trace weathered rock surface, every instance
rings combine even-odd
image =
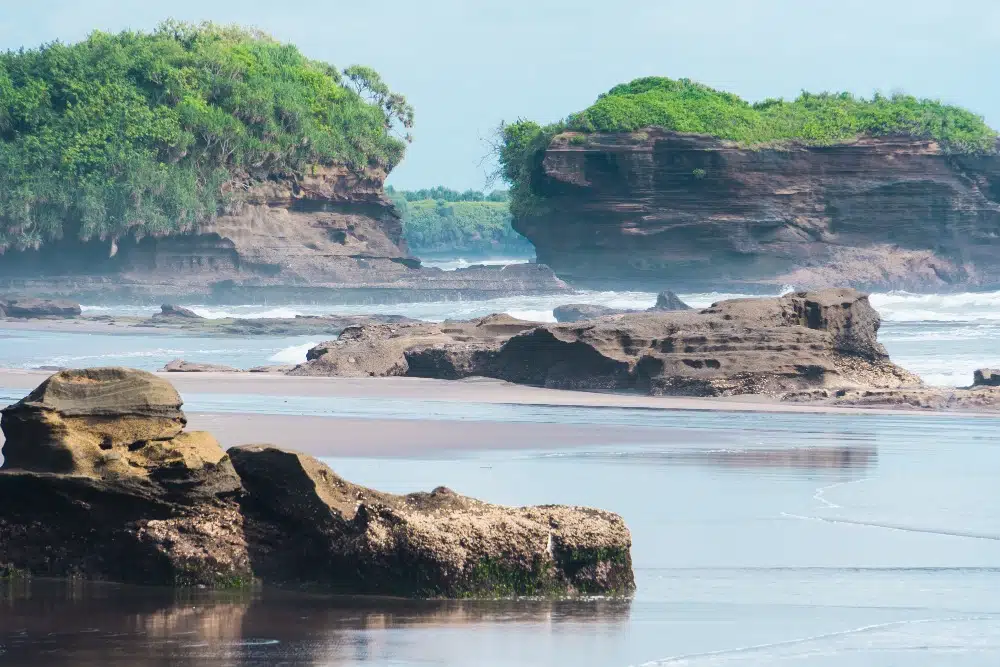
[[[267,299],[268,303],[299,302],[312,299],[356,303],[438,300],[450,297],[487,298],[504,295],[558,292],[565,287],[546,266],[532,265],[501,267],[473,267],[455,272],[423,267],[410,255],[403,239],[400,216],[383,192],[384,170],[370,169],[361,173],[342,167],[316,167],[304,175],[276,174],[243,184],[231,208],[194,229],[168,236],[82,242],[75,238],[45,244],[40,250],[8,251],[0,264],[0,287],[9,283],[34,296],[70,295],[90,302],[168,300],[183,297],[214,303],[245,303]]]
[[[608,316],[639,312],[664,312],[680,310],[688,310],[692,309],[671,291],[665,291],[658,294],[656,304],[644,311],[635,309],[620,309],[594,304],[569,304],[556,307],[553,311],[553,315],[558,323],[566,323],[590,320]]]
[[[908,138],[873,138],[824,148],[792,144],[773,148],[748,148],[706,136],[682,134],[649,128],[630,134],[581,134],[568,132],[555,137],[544,154],[534,194],[540,199],[535,213],[517,218],[513,226],[536,246],[538,260],[572,283],[591,286],[670,284],[696,290],[750,283],[815,287],[834,285],[864,288],[927,290],[997,287],[1000,280],[1000,157],[950,154],[933,141]]]
[[[166,372],[241,372],[240,369],[218,364],[191,362],[186,361],[182,359],[174,359],[166,364],[162,370]]]
[[[153,318],[173,318],[192,319],[199,320],[203,318],[192,310],[184,307],[170,304],[163,304],[161,307],[161,312],[154,315]]]
[[[493,355],[505,341],[515,334],[536,327],[537,323],[520,320],[509,316],[496,314],[466,322],[427,323],[396,325],[383,324],[347,327],[337,340],[321,343],[307,352],[307,362],[298,366],[288,374],[354,377],[408,376],[453,379],[483,374]]]
[[[648,310],[653,311],[658,311],[662,312],[684,310],[692,310],[691,306],[685,303],[674,293],[668,290],[659,293],[655,305]]]
[[[63,299],[44,299],[25,297],[17,298],[0,298],[0,317],[24,319],[43,318],[71,318],[80,316],[82,312],[81,306],[77,303]]]
[[[689,395],[710,396],[748,394],[778,395],[815,388],[890,388],[921,385],[918,378],[891,363],[876,336],[881,321],[865,295],[850,289],[833,289],[774,298],[723,301],[701,311],[641,312],[570,324],[541,325],[505,320],[503,327],[490,326],[502,315],[462,324],[426,324],[413,327],[363,327],[346,330],[339,340],[315,347],[293,374],[344,375],[404,375],[452,379],[477,375],[544,387],[603,391],[639,390],[658,395]]]
[[[1000,369],[979,369],[974,372],[974,380],[973,385],[977,386],[1000,387]]]
[[[314,458],[265,446],[231,448],[230,455],[248,493],[244,502],[245,528],[254,547],[252,555],[256,568],[270,581],[308,573],[321,588],[365,593],[433,597],[537,595],[574,593],[629,592],[635,587],[631,568],[629,531],[619,516],[596,509],[556,506],[509,508],[486,504],[441,487],[431,492],[397,496],[350,484]]]
[[[54,375],[19,402],[5,409],[0,422],[6,438],[4,467],[0,472],[0,571],[24,571],[36,576],[78,576],[155,585],[231,587],[254,583],[348,593],[373,593],[419,597],[492,596],[629,593],[634,587],[628,531],[620,516],[594,509],[556,506],[509,508],[486,504],[442,489],[399,497],[350,484],[313,458],[267,446],[235,448],[225,453],[208,433],[184,432],[185,419],[177,392],[162,378],[137,370],[110,368],[66,371]]]

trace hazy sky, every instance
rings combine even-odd
[[[456,188],[483,186],[485,140],[500,121],[521,117],[550,122],[587,106],[600,93],[622,81],[650,74],[692,78],[754,100],[774,96],[794,97],[800,90],[905,91],[963,105],[985,116],[994,127],[1000,126],[1000,3],[995,0],[775,0],[494,0],[414,0],[283,2],[276,0],[32,0],[28,2],[0,1],[0,48],[17,48],[54,40],[76,41],[92,30],[149,29],[165,17],[251,24],[298,45],[306,55],[342,66],[358,62],[376,67],[394,90],[404,93],[417,109],[415,141],[390,179],[397,187],[416,188],[442,184]]]

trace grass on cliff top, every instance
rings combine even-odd
[[[546,126],[524,120],[502,126],[497,150],[502,175],[511,185],[512,211],[519,216],[537,202],[531,192],[532,177],[538,172],[541,156],[553,136],[567,130],[582,132],[631,132],[653,126],[680,132],[705,134],[751,147],[773,146],[795,142],[821,146],[851,141],[860,137],[901,135],[938,140],[946,151],[958,153],[983,153],[996,151],[997,134],[981,117],[961,108],[898,93],[889,97],[877,94],[868,100],[848,93],[803,93],[794,100],[770,99],[752,104],[735,95],[688,80],[648,76],[613,88],[586,110],[571,115],[564,121]]]
[[[341,71],[328,64],[307,59],[294,46],[279,43],[262,32],[231,26],[166,22],[153,32],[92,33],[84,42],[68,45],[56,42],[34,49],[0,53],[0,250],[31,248],[62,237],[114,239],[128,234],[138,237],[184,231],[217,213],[228,197],[237,197],[254,181],[272,174],[302,173],[312,165],[342,164],[359,171],[373,166],[389,170],[401,160],[407,138],[396,133],[412,125],[412,108],[368,67],[353,66]]]

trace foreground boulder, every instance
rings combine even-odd
[[[346,329],[340,340],[314,348],[295,374],[348,374],[365,359],[365,374],[453,378],[479,375],[536,386],[597,391],[638,390],[656,395],[717,396],[743,394],[781,395],[816,388],[889,388],[920,385],[919,378],[892,364],[876,336],[881,321],[865,295],[849,288],[790,294],[779,298],[742,299],[720,302],[702,311],[644,312],[569,324],[533,325],[515,321],[500,329],[488,329],[486,319],[464,324],[424,325],[418,330],[397,327]],[[447,330],[462,333],[445,342]]]
[[[83,313],[80,305],[72,301],[57,299],[57,300],[33,298],[0,298],[0,317],[23,319],[46,318],[71,318],[78,317]]]
[[[180,397],[167,381],[149,373],[119,368],[63,371],[51,377],[22,400],[4,410],[0,421],[6,440],[0,479],[0,569],[53,577],[77,576],[149,585],[237,587],[258,584],[339,592],[419,597],[449,597],[628,593],[634,588],[628,531],[620,516],[594,509],[555,506],[511,508],[489,505],[442,489],[399,497],[350,484],[313,458],[267,446],[235,448],[226,453],[208,433],[186,432]]]
[[[598,510],[557,506],[507,508],[480,502],[441,487],[431,492],[397,496],[350,484],[313,457],[264,446],[231,448],[230,456],[248,492],[244,502],[245,529],[253,546],[253,562],[266,580],[292,584],[307,576],[322,588],[340,591],[425,597],[504,596],[521,595],[623,593],[633,590],[629,532],[620,516]]]

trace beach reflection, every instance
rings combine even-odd
[[[687,465],[741,469],[780,469],[808,471],[833,470],[867,470],[878,466],[878,449],[873,446],[857,446],[845,445],[772,448],[713,448],[709,449],[689,448],[651,451],[647,449],[622,452],[584,452],[561,455],[570,458],[673,465]]]
[[[240,593],[184,592],[91,583],[36,580],[0,585],[0,663],[19,664],[44,653],[47,664],[114,665],[289,664],[348,664],[384,658],[410,627],[448,636],[447,652],[474,651],[481,635],[465,631],[472,628],[530,626],[535,634],[559,633],[561,627],[595,626],[595,632],[621,631],[628,622],[631,600],[420,601],[299,595],[273,591]]]

